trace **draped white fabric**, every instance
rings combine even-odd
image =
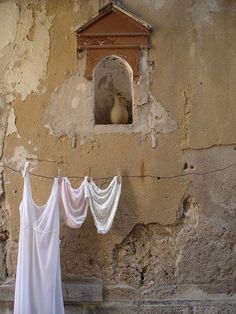
[[[79,228],[85,220],[89,205],[98,233],[102,234],[107,233],[111,227],[116,213],[121,192],[121,181],[118,177],[114,177],[107,188],[103,189],[99,188],[92,179],[85,178],[81,185],[78,189],[73,189],[68,179],[64,177],[60,179],[60,184],[58,178],[54,179],[50,196],[46,204],[41,206],[36,205],[33,199],[28,172],[24,178],[24,184],[23,197],[20,207],[20,230],[16,280],[14,310],[14,314],[64,314],[64,310],[61,283],[60,256],[59,240],[60,218],[61,211],[65,224],[73,228]]]
[[[62,213],[64,221],[66,225],[72,228],[77,228],[81,227],[82,224],[87,216],[88,203],[85,197],[85,181],[83,181],[79,188],[75,189],[73,189],[68,179],[69,178],[64,177],[63,179],[62,177],[61,188],[61,195],[63,206]]]
[[[120,197],[121,191],[121,180],[119,177],[115,176],[112,180],[107,188],[103,189],[99,188],[95,183],[91,177],[89,181],[87,176],[85,178],[85,197],[89,200],[89,204],[98,233],[104,234],[108,232],[112,225],[117,209]]]
[[[121,192],[121,181],[116,175],[110,183],[108,187],[104,189],[100,189],[91,178],[86,177],[78,189],[73,189],[70,184],[69,180],[66,178],[62,178],[62,188],[61,192],[62,194],[63,208],[64,206],[63,215],[65,224],[71,227],[75,228],[79,228],[85,219],[87,214],[87,204],[89,204],[96,227],[98,233],[104,234],[108,232],[112,225],[117,209]]]
[[[20,207],[20,231],[18,256],[15,295],[14,310],[14,314],[64,314],[64,310],[61,285],[60,257],[59,250],[59,231],[60,223],[59,219],[60,215],[59,195],[60,191],[58,181],[55,177],[50,196],[46,204],[42,206],[37,206],[33,201],[30,183],[28,173],[24,179],[24,185],[23,198]]]

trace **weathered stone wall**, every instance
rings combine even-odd
[[[49,176],[56,176],[58,167],[62,169],[64,175],[85,176],[91,167],[92,177],[109,177],[115,175],[118,166],[123,175],[154,175],[161,178],[124,178],[121,200],[112,230],[106,235],[97,235],[91,214],[80,230],[76,230],[61,226],[61,264],[63,281],[67,283],[64,291],[67,313],[195,313],[236,313],[235,283],[236,269],[236,167],[226,167],[235,163],[236,155],[235,52],[235,34],[236,2],[228,0],[125,0],[121,2],[126,8],[152,25],[151,50],[143,52],[141,60],[141,77],[133,82],[134,111],[133,124],[125,126],[94,125],[93,110],[93,83],[84,78],[86,53],[78,53],[74,31],[94,15],[107,1],[91,0],[57,1],[2,0],[0,4],[0,147],[1,166],[0,213],[0,313],[11,313],[16,265],[19,228],[19,205],[22,195],[22,178],[20,173],[2,167],[2,163],[20,171],[27,157],[31,159],[30,168],[33,173]],[[41,204],[46,202],[52,183],[50,179],[30,176],[35,203]],[[73,186],[79,186],[80,180],[72,179]],[[106,180],[95,181],[103,186],[107,184]]]

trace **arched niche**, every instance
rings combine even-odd
[[[133,81],[133,71],[127,61],[120,57],[115,55],[111,55],[104,58],[98,62],[93,71],[94,93],[94,110],[95,124],[132,124],[133,120],[133,97],[132,93]],[[120,118],[116,119],[116,113],[120,116],[121,112],[125,118]],[[124,108],[127,108],[128,117],[126,114]],[[117,102],[119,107],[117,112]],[[116,104],[116,109],[113,108]]]

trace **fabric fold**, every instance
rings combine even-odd
[[[28,172],[24,178],[24,184],[23,197],[20,207],[20,232],[15,293],[14,310],[14,314],[64,314],[64,309],[61,282],[59,230],[60,228],[60,212],[66,225],[72,228],[79,228],[87,217],[88,205],[90,208],[98,233],[104,234],[108,232],[112,225],[117,209],[121,192],[121,179],[114,177],[107,188],[103,189],[99,188],[91,178],[85,177],[79,188],[73,189],[68,178],[55,178],[52,187],[50,196],[46,204],[41,206],[37,205],[33,200],[30,182]]]
[[[80,228],[87,216],[88,204],[88,203],[85,197],[85,181],[82,182],[79,188],[75,189],[73,189],[68,178],[64,177],[63,179],[62,177],[61,187],[62,211],[62,213],[63,219],[66,225],[72,228]]]
[[[115,176],[110,183],[107,188],[103,189],[99,188],[95,183],[92,178],[85,177],[85,196],[89,203],[90,208],[98,233],[103,234],[107,233],[111,228],[118,206],[119,201],[121,192],[121,178]]]
[[[95,183],[92,178],[85,177],[84,181],[82,182],[80,187],[76,189],[73,189],[68,178],[62,178],[61,189],[61,195],[63,207],[62,213],[64,221],[66,225],[72,228],[79,228],[82,224],[87,216],[88,205],[89,205],[98,233],[104,234],[108,232],[112,225],[117,209],[120,197],[121,191],[121,180],[116,175],[112,180],[107,188],[103,189],[99,188]]]
[[[30,182],[28,173],[24,178],[24,185],[23,198],[20,207],[20,230],[18,256],[14,305],[14,314],[64,314],[64,309],[61,284],[60,256],[59,247],[60,211],[59,199],[60,191],[57,177],[54,180],[50,197],[45,205],[40,206],[35,204],[32,195]]]

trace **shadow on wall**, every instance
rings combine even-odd
[[[136,207],[137,209],[137,205],[135,201],[135,195],[129,178],[126,178],[122,183],[122,191],[118,209],[114,220],[113,225],[111,230],[113,234],[121,235],[122,236],[126,236],[137,222],[138,220],[137,214],[135,212]],[[126,176],[128,172],[124,171],[123,170],[123,175]]]

